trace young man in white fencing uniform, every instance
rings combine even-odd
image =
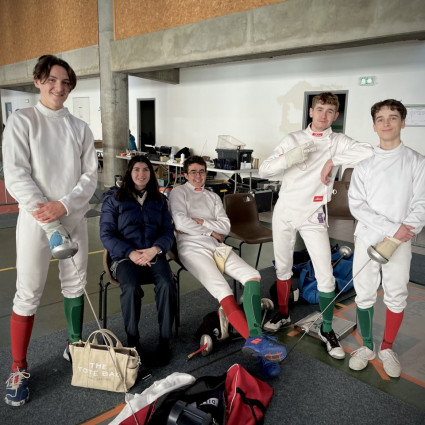
[[[89,201],[95,190],[97,182],[97,160],[92,133],[87,124],[74,116],[63,105],[76,84],[76,76],[69,64],[56,56],[48,55],[39,58],[33,72],[35,86],[40,90],[40,100],[35,107],[21,109],[10,116],[5,129],[3,143],[4,172],[6,187],[19,204],[19,214],[16,232],[17,258],[17,281],[11,321],[12,372],[7,382],[5,402],[13,406],[23,405],[29,398],[27,362],[26,357],[35,315],[44,289],[51,257],[66,258],[73,254],[78,273],[70,258],[59,260],[59,273],[70,342],[78,341],[81,337],[84,301],[82,284],[86,283],[88,252],[87,222],[84,216],[89,208]],[[67,347],[63,357],[68,357]]]
[[[425,224],[425,157],[404,145],[401,140],[401,131],[405,126],[407,111],[402,103],[393,99],[387,99],[372,106],[371,111],[374,131],[378,134],[380,141],[372,157],[358,164],[353,173],[349,191],[349,204],[351,213],[358,221],[355,232],[355,249],[353,265],[354,285],[356,292],[357,313],[364,346],[353,352],[348,366],[354,370],[362,370],[376,357],[374,349],[373,334],[373,315],[378,289],[381,283],[384,291],[383,301],[387,308],[383,340],[378,351],[378,357],[383,363],[384,369],[389,376],[395,378],[400,376],[401,365],[397,355],[393,350],[393,344],[402,322],[407,299],[411,257],[411,239],[420,232]],[[360,271],[369,258],[367,251],[368,246],[376,246],[389,261],[382,265],[373,261]]]
[[[279,309],[271,320],[264,325],[264,329],[273,333],[290,323],[288,304],[290,294],[294,247],[298,231],[303,239],[313,264],[318,284],[319,303],[323,316],[323,322],[319,335],[326,345],[328,353],[334,358],[343,359],[345,354],[332,328],[333,312],[333,305],[332,301],[335,296],[335,282],[331,261],[331,253],[324,207],[331,197],[333,183],[337,170],[337,166],[356,163],[372,155],[372,147],[367,143],[360,143],[341,133],[333,133],[331,126],[338,116],[339,101],[336,95],[324,92],[314,97],[309,111],[312,122],[306,129],[288,134],[268,158],[260,165],[259,174],[261,178],[280,178],[282,182],[278,200],[275,206],[272,220],[273,240],[277,279],[277,288]]]
[[[225,212],[222,201],[218,195],[205,189],[206,173],[206,164],[202,157],[196,156],[190,156],[184,163],[184,176],[188,181],[184,184],[173,189],[170,194],[170,207],[177,234],[177,242],[180,259],[188,271],[193,274],[220,304],[231,325],[245,338],[246,342],[242,350],[247,354],[261,358],[263,370],[268,377],[279,375],[280,368],[279,364],[286,355],[286,349],[276,338],[264,335],[261,326],[260,273],[249,265],[228,247],[225,257],[217,256],[217,252],[227,247],[222,246],[223,237],[230,232],[230,221]],[[243,305],[244,311],[238,306],[233,293],[223,274],[224,273],[241,282],[244,287]]]

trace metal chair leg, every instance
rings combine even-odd
[[[106,329],[107,327],[107,293],[108,287],[110,284],[110,282],[107,282],[104,286],[104,290],[103,307],[103,314],[104,312],[103,321],[103,328]]]
[[[262,246],[262,242],[259,246],[258,255],[257,253],[257,258],[255,266],[255,269],[258,269],[258,265],[261,252]]]
[[[100,275],[99,286],[99,312],[98,316],[99,320],[103,320],[103,301],[104,291],[103,278],[105,274],[104,270]]]

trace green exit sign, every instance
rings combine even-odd
[[[359,84],[362,86],[370,86],[375,85],[375,77],[373,76],[363,76],[359,78]]]

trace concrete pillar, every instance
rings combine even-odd
[[[110,46],[113,39],[113,0],[98,0],[99,42],[100,97],[101,112],[104,165],[103,170],[104,185],[107,187],[114,185],[114,175],[123,173],[127,165],[127,161],[115,157],[128,148],[129,136],[128,79],[127,74],[112,72],[110,59],[111,55]]]

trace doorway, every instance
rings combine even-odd
[[[139,147],[140,151],[144,145],[149,145],[154,146],[156,142],[155,121],[155,99],[138,99],[138,131]]]
[[[345,122],[348,97],[348,90],[346,91],[332,91],[333,94],[337,95],[339,102],[339,115],[336,121],[332,125],[332,131],[338,133],[345,133]],[[307,127],[311,122],[312,120],[309,115],[309,110],[312,105],[312,100],[314,96],[323,92],[323,91],[313,91],[311,92],[305,92],[304,97],[303,120],[303,129]]]

